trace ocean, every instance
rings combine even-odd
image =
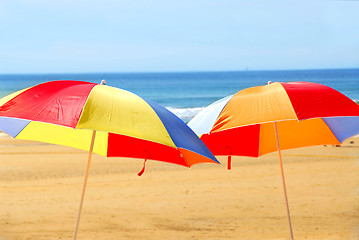
[[[150,99],[158,103],[167,108],[179,117],[186,122],[188,121],[203,108],[217,100],[241,90],[250,87],[267,84],[268,81],[277,82],[303,81],[320,83],[336,89],[350,98],[355,101],[359,101],[359,69],[328,69],[326,70],[304,70],[270,71],[239,71],[217,72],[189,72],[157,73],[95,73],[61,74],[0,74],[0,98],[14,92],[34,85],[53,80],[80,80],[98,83],[105,79],[108,85],[124,89],[132,92],[144,98]]]

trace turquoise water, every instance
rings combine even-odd
[[[337,90],[354,100],[359,101],[359,69],[330,69],[326,70],[304,70],[282,71],[244,71],[222,72],[192,72],[170,73],[107,73],[61,74],[22,74],[0,75],[0,98],[18,90],[51,80],[82,80],[96,83],[100,83],[102,79],[106,80],[108,85],[124,89],[132,92],[142,97],[150,99],[168,108],[184,120],[187,121],[197,113],[204,107],[219,99],[248,87],[264,85],[269,81],[275,82],[304,81],[321,83]]]

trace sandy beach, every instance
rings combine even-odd
[[[289,239],[289,231],[277,154],[273,153],[257,158],[234,157],[232,171],[226,171],[226,158],[218,158],[224,165],[206,164],[195,165],[190,169],[162,162],[147,161],[145,174],[141,178],[135,174],[142,169],[143,159],[105,158],[97,155],[93,157],[78,235],[78,239],[145,239],[177,240],[192,239],[269,239],[274,240]],[[72,239],[80,197],[87,157],[87,152],[65,147],[30,141],[14,140],[4,134],[0,136],[0,240],[14,240],[22,239],[31,240]],[[329,146],[319,146],[282,151],[294,234],[296,240],[303,239],[324,239],[328,240],[359,239],[359,137],[355,136],[345,141],[341,147]]]

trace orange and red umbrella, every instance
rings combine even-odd
[[[281,150],[323,144],[339,144],[344,140],[359,133],[359,105],[339,92],[329,87],[320,84],[304,82],[292,82],[290,83],[273,83],[269,85],[250,88],[241,91],[231,96],[218,101],[206,108],[191,120],[188,124],[202,139],[214,155],[231,155],[257,157],[267,153],[277,151],[276,139],[274,133],[274,122],[276,122],[280,137],[279,141]]]
[[[210,105],[193,118],[188,124],[201,138],[214,155],[228,155],[228,165],[230,169],[231,155],[257,157],[267,153],[278,151],[282,173],[283,184],[287,206],[288,205],[280,150],[316,145],[328,144],[339,145],[346,139],[359,133],[359,105],[341,93],[327,86],[315,83],[303,82],[297,82],[281,83],[277,82],[263,86],[253,87],[240,91],[233,95],[220,100]],[[292,234],[289,212],[289,208],[287,207],[291,233]]]

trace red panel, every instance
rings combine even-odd
[[[258,157],[258,156],[260,125],[256,124],[258,125],[253,125],[235,128],[217,132],[213,133],[207,134],[202,135],[201,139],[206,145],[209,149],[214,155],[228,155],[245,156]]]
[[[67,126],[74,128],[76,125],[81,115],[83,107],[91,90],[97,84],[77,81],[52,81],[35,86],[23,92],[6,103],[0,106],[0,116],[12,117],[56,124]]]
[[[341,93],[327,86],[315,83],[303,82],[294,82],[290,83],[282,83],[282,84],[288,95],[292,103],[294,109],[297,115],[298,119],[305,119],[319,117],[348,116],[359,116],[359,106],[353,101]]]
[[[156,160],[187,166],[187,164],[180,154],[180,151],[176,148],[161,144],[149,141],[126,136],[117,134],[109,133],[108,146],[108,157],[126,157],[148,159]]]

